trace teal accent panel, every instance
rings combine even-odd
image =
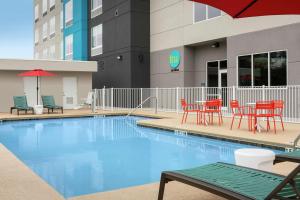
[[[68,35],[73,34],[73,60],[80,60],[84,61],[88,60],[88,1],[86,0],[73,0],[73,24],[67,27],[64,24],[64,47],[65,45],[65,39]],[[64,0],[64,17],[65,15],[65,4],[71,0]]]
[[[181,61],[181,56],[179,51],[178,50],[174,50],[170,53],[169,58],[169,64],[171,68],[172,69],[178,69]]]

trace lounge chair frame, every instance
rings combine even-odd
[[[206,191],[227,199],[234,200],[254,200],[254,198],[252,198],[228,189],[220,187],[216,185],[200,180],[175,172],[170,171],[168,172],[163,172],[161,176],[160,185],[159,189],[158,200],[163,200],[164,192],[165,188],[165,184],[171,181],[177,181]],[[289,182],[292,185],[293,189],[297,195],[297,198],[300,199],[300,193],[295,186],[295,183],[293,179],[300,171],[300,165],[299,164],[288,176],[284,176],[272,173],[268,173],[284,178],[284,180],[276,187],[274,189],[265,199],[266,200],[277,199],[290,199],[288,198],[284,198],[276,195],[284,188]],[[256,170],[259,171],[261,170]]]
[[[13,114],[13,110],[17,110],[17,115],[20,115],[20,111],[25,111],[25,115],[26,113],[27,115],[28,111],[31,111],[33,115],[34,114],[34,110],[33,107],[29,107],[27,104],[27,101],[26,96],[15,96],[13,97],[14,99],[14,104],[15,104],[14,106],[10,108],[10,113]],[[15,97],[16,98],[20,98],[20,97],[24,98],[26,102],[26,106],[28,107],[20,107],[17,105],[16,104],[15,100],[16,101]]]
[[[54,110],[61,110],[62,115],[63,113],[63,107],[61,106],[56,105],[55,102],[54,97],[52,96],[42,96],[43,107],[47,109],[48,114],[50,114],[50,110],[53,114]],[[51,105],[49,104],[46,103],[50,103],[46,101],[48,100],[49,102],[49,98],[51,98]]]

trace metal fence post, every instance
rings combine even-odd
[[[144,89],[140,88],[140,99],[141,109],[143,109],[143,90]]]
[[[236,100],[236,87],[234,86],[232,86],[233,93],[232,96],[233,100]]]
[[[115,89],[111,88],[111,110],[113,111],[114,110],[113,105],[114,107],[113,102],[114,104],[114,98],[113,100],[114,96],[114,93],[113,95],[114,90]]]
[[[201,90],[201,100],[204,101],[205,99],[205,95],[204,97],[205,93],[204,95],[205,91],[204,93],[205,87],[202,87]]]
[[[94,88],[93,93],[92,100],[93,98],[92,111],[94,113],[96,113],[96,106],[97,94],[96,96],[97,89],[95,89]]]
[[[178,115],[179,112],[179,87],[177,87],[176,90],[176,111]]]
[[[156,103],[156,107],[158,107],[158,88],[156,88],[156,96],[157,102]]]
[[[263,91],[261,92],[263,92],[262,97],[263,95],[263,101],[265,101],[265,85],[262,86]]]
[[[105,86],[104,86],[102,90],[102,106],[104,111],[105,109],[105,94],[106,96],[105,91],[106,91]]]

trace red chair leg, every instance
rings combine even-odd
[[[187,112],[184,112],[182,117],[181,124],[183,124],[185,117],[185,113]]]
[[[284,126],[282,116],[280,116],[281,123],[282,127],[283,132],[284,130]]]
[[[231,129],[230,127],[231,131],[233,126],[235,116],[233,114],[231,125]]]
[[[243,116],[242,114],[239,121],[238,129],[239,128],[240,130],[241,123]]]
[[[274,129],[276,135],[276,124],[275,117],[273,117]]]
[[[186,112],[185,123],[186,123],[189,112]]]

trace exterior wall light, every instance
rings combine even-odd
[[[123,57],[124,56],[121,55],[117,56],[117,60],[121,61],[122,59],[123,61]]]
[[[215,48],[219,48],[220,47],[220,43],[218,42],[216,42],[210,47]]]

